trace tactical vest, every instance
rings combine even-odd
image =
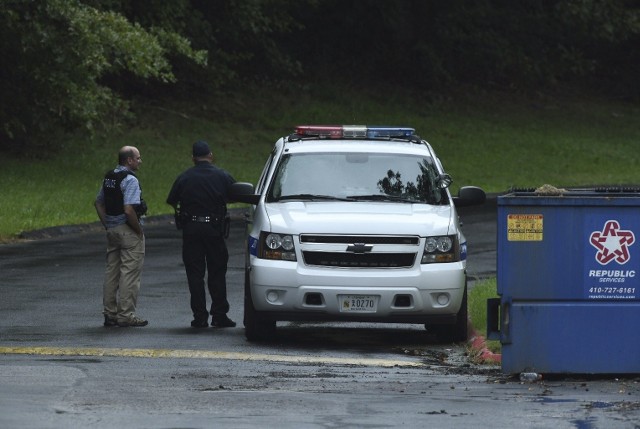
[[[127,175],[131,174],[135,177],[135,174],[127,170],[123,170],[116,172],[110,170],[105,175],[103,182],[103,187],[105,203],[106,214],[112,216],[116,216],[124,214],[124,198],[121,187],[121,183]],[[133,205],[138,218],[147,213],[147,207],[141,195],[141,203]]]

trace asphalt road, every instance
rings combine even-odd
[[[147,250],[138,314],[151,322],[144,328],[103,328],[101,310],[101,286],[104,267],[104,233],[95,225],[66,227],[26,234],[23,242],[0,246],[0,428],[114,427],[270,427],[295,428],[366,427],[441,427],[638,428],[640,423],[640,386],[638,377],[559,377],[525,384],[495,366],[474,364],[463,345],[437,344],[421,326],[359,324],[285,324],[278,327],[279,340],[270,344],[248,344],[242,332],[243,224],[237,212],[228,244],[231,255],[228,274],[230,317],[240,323],[236,329],[190,329],[189,297],[180,256],[180,236],[167,217],[151,219],[146,228]],[[484,206],[460,210],[469,245],[469,274],[473,280],[495,275],[496,258],[495,199]]]

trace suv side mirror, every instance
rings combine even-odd
[[[467,206],[480,205],[484,203],[486,199],[486,194],[481,188],[473,186],[460,187],[457,197],[453,197],[453,201],[456,207],[463,207]]]
[[[241,182],[236,182],[230,185],[229,192],[229,199],[234,202],[240,202],[255,205],[259,202],[260,196],[259,194],[255,194],[254,187],[251,183]]]

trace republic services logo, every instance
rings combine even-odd
[[[598,251],[596,254],[596,260],[602,265],[606,265],[614,260],[620,264],[624,264],[629,261],[630,255],[628,247],[635,242],[635,237],[633,231],[620,229],[620,225],[618,221],[612,220],[605,221],[602,231],[595,231],[590,234],[590,242]]]

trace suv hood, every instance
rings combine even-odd
[[[281,202],[265,204],[265,209],[271,225],[271,230],[278,233],[301,234],[307,233],[322,234],[379,234],[383,231],[385,235],[417,235],[421,236],[446,235],[454,233],[453,222],[455,210],[449,205],[437,206],[418,204],[378,202]]]

